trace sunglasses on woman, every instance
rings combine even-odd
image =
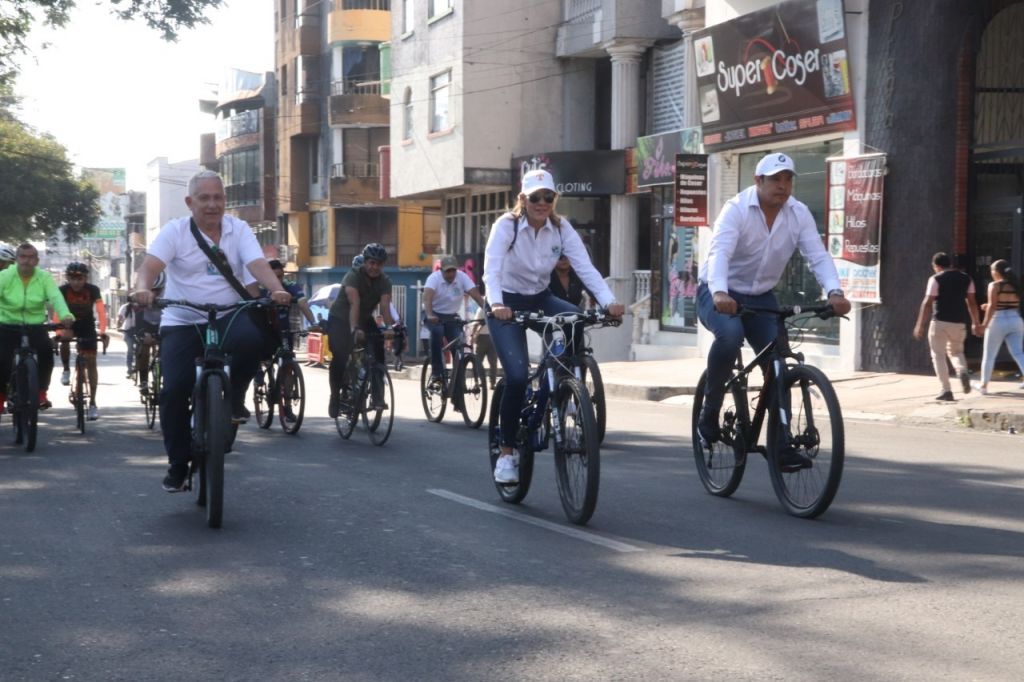
[[[549,192],[537,192],[529,195],[528,198],[529,202],[535,204],[542,201],[545,203],[551,204],[555,200],[556,194],[553,192],[547,191]]]

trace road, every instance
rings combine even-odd
[[[159,487],[165,466],[159,434],[144,429],[141,408],[122,372],[123,357],[113,352],[101,360],[100,419],[79,435],[59,385],[50,392],[57,407],[42,419],[39,448],[31,456],[14,447],[7,416],[0,427],[0,674],[3,680],[158,680],[191,677],[222,680],[596,679],[1017,680],[1024,676],[1024,468],[1018,441],[1007,435],[850,421],[846,475],[834,507],[816,522],[790,518],[775,502],[763,461],[753,461],[735,498],[723,501],[703,493],[691,462],[684,407],[612,400],[597,514],[585,529],[566,524],[558,501],[550,455],[541,455],[531,495],[518,507],[501,504],[489,480],[484,431],[470,431],[449,417],[440,425],[424,421],[414,382],[396,381],[398,412],[392,439],[379,449],[360,430],[343,442],[326,416],[326,370],[306,370],[311,402],[299,436],[245,426],[228,461],[224,528],[210,531],[190,496],[164,494]]]

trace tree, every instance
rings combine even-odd
[[[0,5],[0,85],[10,82],[17,73],[15,57],[27,51],[26,39],[34,23],[41,20],[46,26],[63,27],[68,23],[71,11],[75,6],[75,0],[4,0]],[[224,4],[224,0],[107,0],[116,15],[125,20],[143,19],[152,29],[160,32],[165,40],[174,41],[180,31],[190,29],[200,24],[206,24],[210,20],[203,14],[208,10],[218,8]]]

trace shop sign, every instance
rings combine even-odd
[[[704,150],[713,151],[856,128],[856,123],[842,0],[791,0],[697,32],[693,39]]]
[[[708,216],[708,156],[704,154],[676,154],[675,159],[675,226],[680,227],[699,227],[709,225]]]
[[[675,158],[677,154],[686,153],[696,154],[700,152],[701,130],[698,126],[656,135],[638,137],[634,155],[637,177],[637,187],[646,187],[672,184],[675,178]]]
[[[836,264],[842,286],[849,301],[880,302],[880,248],[886,155],[873,154],[864,156],[826,159],[828,216],[827,247]]]
[[[541,153],[512,159],[512,183],[517,193],[522,175],[530,170],[543,169],[551,173],[556,184],[556,190],[561,194],[572,196],[592,196],[624,194],[626,185],[626,166],[624,150],[600,151],[560,152]]]

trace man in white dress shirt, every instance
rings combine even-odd
[[[459,314],[464,312],[465,306],[464,299],[468,294],[479,306],[484,307],[485,300],[469,276],[458,270],[458,262],[455,257],[448,255],[441,260],[441,268],[430,275],[424,284],[423,299],[425,322],[430,331],[431,381],[438,381],[442,377],[444,362],[442,350],[444,337],[451,341],[462,331],[458,321]]]

